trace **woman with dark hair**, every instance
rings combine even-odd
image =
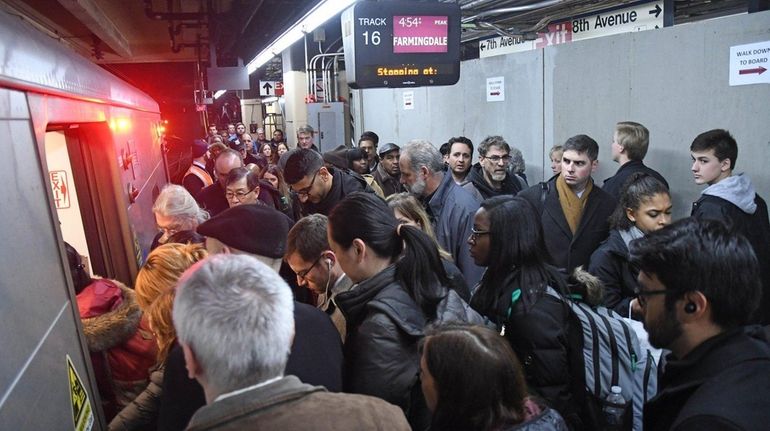
[[[423,335],[423,329],[428,322],[464,321],[479,321],[479,318],[455,292],[446,288],[448,280],[434,242],[418,228],[398,223],[392,212],[381,198],[369,193],[353,193],[336,205],[329,216],[328,237],[331,248],[344,272],[355,285],[350,290],[336,295],[336,303],[347,318],[345,391],[377,396],[402,408],[414,429],[425,429],[429,422],[429,413],[420,394],[418,341]]]
[[[531,204],[521,197],[499,196],[484,201],[475,216],[472,233],[468,239],[471,254],[476,264],[487,268],[471,301],[471,306],[493,323],[510,344],[517,356],[523,360],[525,375],[531,389],[557,410],[573,427],[580,428],[579,404],[573,395],[575,389],[570,369],[571,357],[582,353],[575,350],[574,337],[583,336],[576,331],[570,331],[570,308],[559,296],[568,294],[565,276],[547,262],[540,218]],[[549,288],[555,295],[548,294]]]
[[[609,220],[611,230],[609,236],[591,256],[588,271],[599,278],[604,284],[604,304],[623,316],[641,320],[642,311],[635,293],[639,286],[637,281],[638,271],[630,265],[628,244],[633,240],[642,237],[671,223],[672,201],[667,187],[656,178],[645,173],[636,173],[629,178],[622,191],[618,205]]]
[[[136,299],[134,291],[118,281],[89,276],[78,252],[69,244],[65,242],[65,247],[76,294],[76,300],[96,379],[99,393],[107,420],[111,419],[126,406],[147,386],[150,376],[150,368],[155,364],[156,346],[148,322],[144,317]]]
[[[431,430],[453,431],[511,431],[516,430],[567,431],[567,425],[557,412],[528,396],[526,383],[520,362],[507,342],[495,332],[485,327],[451,324],[429,329],[421,345],[421,365],[422,387],[427,404],[432,413]]]

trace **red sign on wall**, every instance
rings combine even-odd
[[[70,207],[70,192],[67,175],[66,171],[50,171],[49,176],[53,194],[55,205],[57,209],[65,209]]]

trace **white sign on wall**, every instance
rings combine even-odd
[[[536,40],[525,40],[513,37],[496,37],[480,41],[479,45],[481,58],[543,48],[548,46],[622,33],[649,30],[664,27],[664,1],[659,0],[624,8],[603,10],[589,15],[585,15],[566,21],[550,24],[547,32],[538,33]]]
[[[745,85],[763,83],[770,83],[770,72],[767,72],[770,67],[770,41],[734,46],[730,47],[729,82],[729,86]]]
[[[487,102],[505,101],[504,80],[504,76],[497,77],[487,78],[486,83],[486,98]]]
[[[404,91],[403,94],[403,109],[406,110],[413,110],[414,108],[414,91]]]

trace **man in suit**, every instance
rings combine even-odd
[[[595,185],[591,175],[598,168],[598,143],[587,135],[578,135],[570,138],[564,144],[561,173],[550,180],[522,191],[520,195],[532,203],[541,215],[546,250],[550,256],[553,264],[570,272],[578,266],[586,266],[592,253],[609,235],[608,219],[614,210],[616,203],[611,196]]]

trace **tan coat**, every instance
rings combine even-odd
[[[216,430],[221,431],[250,430],[309,430],[361,431],[368,430],[409,431],[410,428],[401,409],[378,398],[368,396],[328,392],[322,387],[306,385],[293,376],[287,376],[265,386],[223,399],[203,407],[196,412],[187,428],[188,431]]]

